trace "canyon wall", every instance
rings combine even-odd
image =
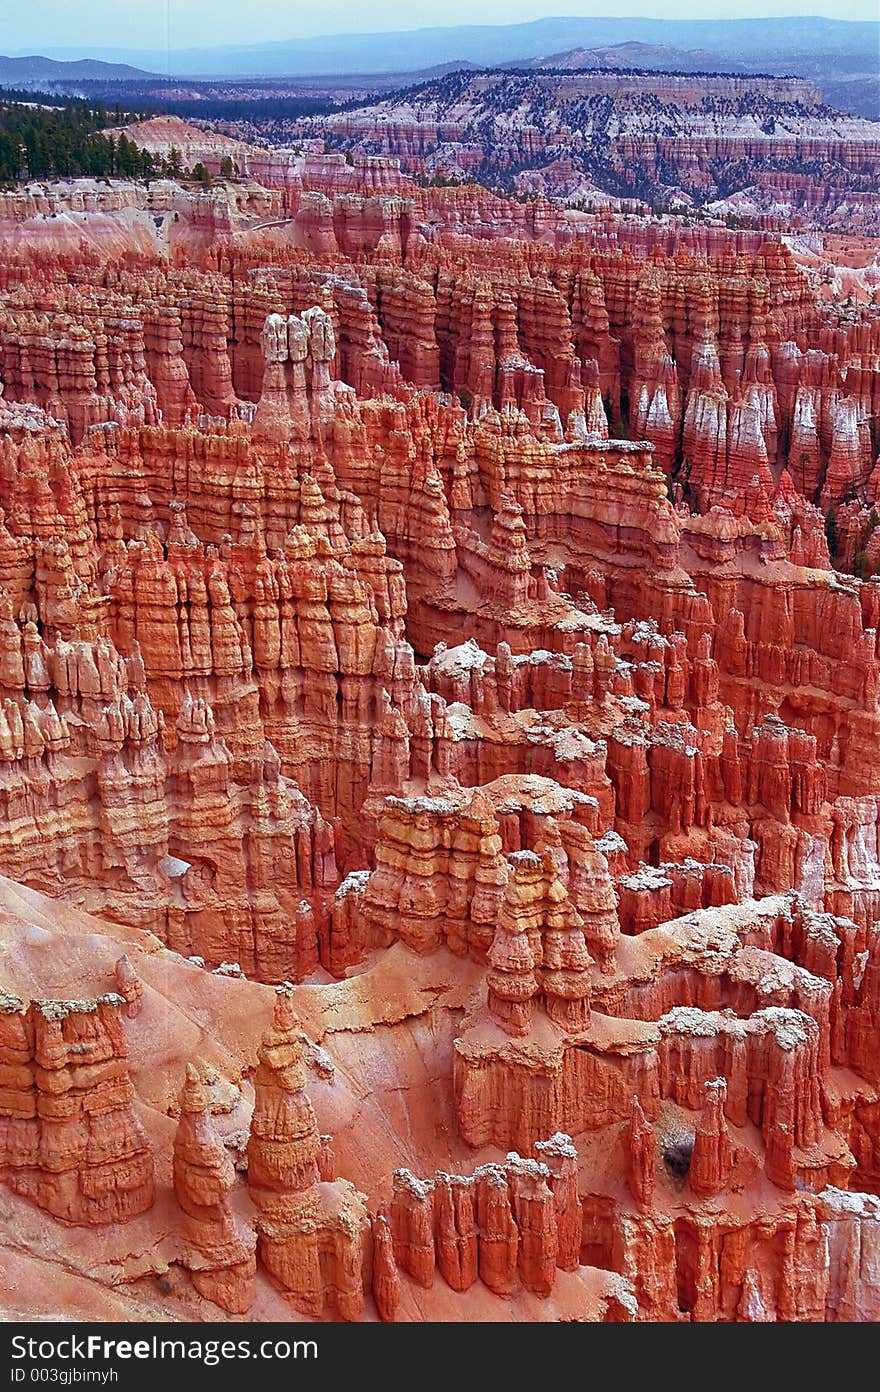
[[[880,1316],[873,1262],[878,1240],[880,951],[879,582],[872,577],[879,341],[876,315],[821,298],[778,238],[605,216],[593,222],[464,190],[380,194],[354,164],[360,191],[338,190],[332,160],[300,186],[225,200],[173,192],[161,247],[143,231],[161,213],[141,197],[99,210],[102,254],[59,236],[49,257],[17,235],[42,214],[17,193],[0,213],[0,849],[4,869],[0,1220],[30,1292],[36,1252],[79,1273],[73,1303],[215,1315],[319,1319],[868,1320]]]

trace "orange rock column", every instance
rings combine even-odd
[[[491,1164],[479,1167],[474,1174],[479,1245],[479,1272],[481,1280],[491,1290],[500,1295],[509,1296],[516,1286],[519,1234],[512,1210],[507,1175],[502,1166]]]
[[[513,867],[500,908],[495,936],[489,952],[487,980],[489,1012],[505,1032],[516,1037],[528,1034],[532,1018],[533,998],[538,988],[535,972],[537,964],[532,935],[535,930],[540,931],[540,862],[533,852],[518,852],[513,859]]]
[[[733,1161],[731,1142],[724,1111],[727,1089],[725,1080],[720,1078],[706,1084],[706,1104],[695,1131],[695,1137],[688,1178],[691,1189],[700,1197],[707,1197],[720,1192],[726,1187]]]
[[[8,1186],[65,1222],[90,1226],[124,1222],[149,1209],[154,1198],[154,1165],[148,1142],[133,1110],[134,1091],[128,1072],[126,1039],[121,1017],[122,998],[112,993],[89,1001],[40,1000],[26,1005],[11,995],[0,999],[0,1048],[6,1053],[18,1086],[0,1101],[0,1153],[4,1153]]]
[[[650,1212],[653,1201],[655,1174],[655,1153],[654,1130],[645,1116],[637,1097],[633,1096],[629,1123],[624,1129],[624,1141],[629,1187],[641,1212]]]
[[[557,1265],[561,1270],[574,1271],[580,1263],[582,1220],[577,1171],[578,1153],[569,1136],[557,1131],[549,1140],[536,1142],[534,1149],[539,1160],[547,1167],[549,1174],[548,1183],[553,1194],[557,1234]]]
[[[417,1283],[427,1289],[433,1285],[435,1264],[435,1245],[433,1227],[432,1184],[419,1180],[406,1169],[399,1169],[394,1173],[390,1220],[395,1259],[400,1267],[411,1275]]]
[[[373,1237],[372,1289],[377,1312],[382,1322],[392,1322],[396,1320],[400,1302],[400,1275],[395,1259],[391,1234],[387,1218],[383,1215],[377,1215],[372,1224]]]
[[[298,1021],[289,992],[283,988],[278,992],[273,1023],[263,1039],[255,1081],[255,1104],[247,1150],[249,1191],[257,1209],[258,1258],[289,1295],[292,1302],[306,1313],[320,1316],[324,1305],[319,1250],[318,1221],[319,1215],[318,1164],[321,1142],[314,1111],[305,1089],[306,1079]]]
[[[238,1228],[227,1201],[235,1182],[235,1171],[230,1155],[219,1140],[211,1121],[208,1095],[195,1067],[189,1064],[181,1097],[181,1112],[174,1143],[173,1162],[174,1190],[184,1217],[184,1233],[191,1250],[185,1259],[196,1291],[230,1313],[244,1314],[251,1308],[255,1294],[256,1255],[254,1234]]]
[[[474,1207],[473,1181],[461,1176],[438,1173],[434,1182],[434,1218],[437,1265],[446,1283],[457,1292],[467,1290],[478,1277],[478,1246]]]

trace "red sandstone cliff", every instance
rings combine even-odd
[[[206,245],[187,204],[170,262],[131,245],[105,262],[63,249],[38,274],[16,237],[0,243],[0,823],[3,986],[0,1038],[4,1259],[30,1313],[154,1311],[160,1276],[174,1316],[331,1319],[836,1320],[879,1317],[871,1264],[877,1246],[879,953],[878,583],[832,569],[873,551],[877,322],[823,305],[779,242],[683,230],[664,246],[648,224],[606,223],[576,237],[562,214],[463,191],[406,198],[338,188],[334,163],[290,194],[288,230],[270,257],[259,232]],[[38,1258],[67,1273],[63,1299],[37,1289]]]

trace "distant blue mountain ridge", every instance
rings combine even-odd
[[[715,56],[722,71],[725,59],[780,70],[779,63],[789,62],[789,71],[799,72],[818,63],[827,69],[839,62],[842,76],[854,63],[877,72],[880,55],[880,23],[835,20],[818,17],[721,20],[713,19],[677,20],[614,18],[553,18],[518,24],[439,27],[397,32],[332,35],[249,45],[231,45],[164,51],[140,51],[127,48],[47,49],[44,56],[57,60],[86,59],[133,65],[141,70],[194,77],[291,76],[301,75],[409,72],[460,60],[485,66],[542,57],[570,50],[631,42],[703,50]]]

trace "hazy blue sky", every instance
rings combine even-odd
[[[172,47],[270,41],[310,35],[417,28],[436,25],[522,22],[547,16],[628,16],[685,18],[770,17],[811,14],[843,19],[878,19],[877,0],[703,0],[598,0],[594,3],[568,3],[564,0],[415,0],[322,0],[308,5],[299,0],[24,0],[23,4],[5,0],[0,37],[0,52],[39,52],[60,47],[166,47],[166,31]]]

